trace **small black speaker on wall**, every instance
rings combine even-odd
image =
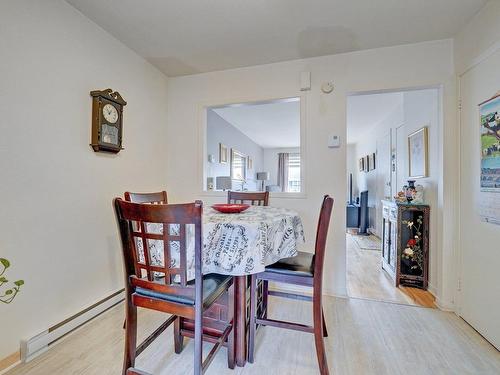
[[[364,191],[360,193],[360,225],[358,230],[358,234],[363,234],[368,235],[367,231],[369,222],[368,219],[368,191]]]

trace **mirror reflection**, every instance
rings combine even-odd
[[[216,190],[288,192],[296,193],[301,191],[300,123],[300,98],[289,98],[271,101],[243,103],[212,107],[208,107],[206,113],[207,119],[205,171],[205,179],[204,184],[205,190]]]

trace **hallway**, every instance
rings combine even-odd
[[[430,292],[421,290],[416,288],[404,287],[395,288],[391,280],[381,267],[381,254],[379,250],[370,250],[361,248],[355,239],[355,235],[346,233],[347,249],[347,289],[349,297],[367,299],[411,305],[426,307],[435,308],[434,297]],[[377,239],[374,235],[369,237]]]

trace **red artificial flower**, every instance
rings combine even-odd
[[[407,246],[410,246],[411,247],[416,245],[416,241],[415,239],[412,239],[408,240]]]

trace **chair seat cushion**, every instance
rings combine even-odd
[[[298,252],[297,256],[282,259],[275,263],[266,267],[266,272],[270,272],[283,274],[307,277],[312,277],[314,273],[314,254],[305,252]]]
[[[206,307],[211,305],[230,285],[232,281],[232,276],[215,274],[208,274],[203,276],[203,305]],[[137,287],[135,293],[141,296],[149,297],[166,301],[190,305],[195,305],[195,299],[189,297],[158,292],[148,289]],[[195,281],[193,280],[187,284],[194,286]]]

